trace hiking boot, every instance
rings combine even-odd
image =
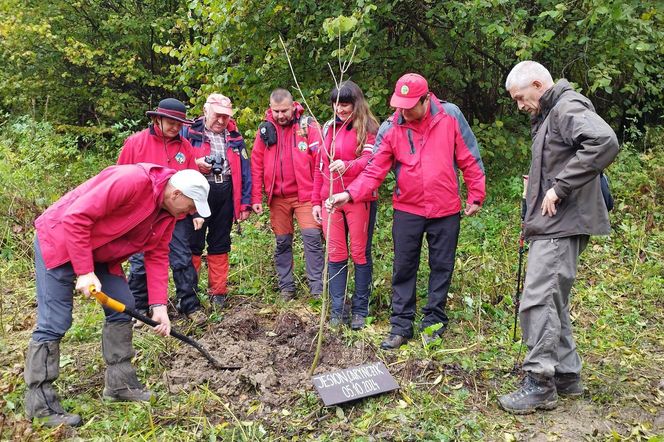
[[[31,340],[26,354],[24,376],[28,388],[25,397],[25,412],[29,419],[41,420],[45,426],[54,427],[63,424],[69,426],[79,426],[82,422],[81,416],[75,414],[66,413],[61,405],[53,384],[59,375],[59,364],[60,360],[59,341],[39,342]]]
[[[207,316],[203,311],[202,309],[199,309],[184,315],[191,321],[192,321],[195,326],[200,326],[204,325],[207,321]]]
[[[336,317],[332,317],[329,322],[329,326],[332,328],[339,328],[343,323],[342,319],[338,317],[334,316]]]
[[[500,405],[504,410],[514,414],[529,414],[534,412],[538,409],[551,410],[557,407],[558,398],[555,384],[553,378],[549,378],[531,373],[527,373],[521,383],[521,386],[514,392],[501,396],[498,400]]]
[[[584,389],[583,384],[581,380],[581,376],[579,374],[571,373],[556,373],[554,378],[556,389],[558,394],[562,396],[579,396],[583,395]]]
[[[227,299],[227,295],[225,294],[216,294],[218,295],[214,295],[210,296],[210,301],[213,309],[222,309],[225,307]]]
[[[381,349],[386,350],[398,349],[408,341],[408,338],[403,336],[390,333],[383,341],[380,346]]]
[[[102,353],[107,366],[105,377],[105,387],[103,391],[103,399],[118,401],[149,401],[153,394],[143,386],[137,378],[136,373],[131,361],[135,354],[132,342],[133,330],[130,322],[118,321],[116,322],[105,322],[102,331]]]
[[[360,315],[352,315],[351,324],[351,329],[356,331],[359,330],[363,329],[365,326],[365,317]]]
[[[280,293],[281,299],[286,302],[294,299],[295,298],[295,294],[294,291],[286,290],[282,290]]]

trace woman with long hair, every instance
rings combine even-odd
[[[329,245],[328,268],[328,289],[331,299],[331,315],[330,324],[334,327],[340,326],[346,319],[344,310],[346,294],[349,252],[355,267],[355,291],[352,297],[351,329],[356,330],[363,329],[367,315],[372,277],[371,243],[376,213],[376,194],[368,201],[352,202],[329,214],[321,203],[331,195],[343,191],[365,168],[373,154],[373,147],[379,123],[372,113],[360,88],[353,81],[346,81],[331,90],[330,101],[334,114],[333,119],[327,122],[323,129],[324,142],[316,163],[312,200],[312,212],[315,219],[323,225],[323,232],[327,235],[329,222],[329,234],[326,238]]]

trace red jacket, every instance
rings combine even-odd
[[[238,219],[241,211],[247,211],[251,210],[251,181],[250,162],[248,157],[244,140],[241,134],[237,129],[235,121],[230,119],[227,128],[227,139],[226,158],[230,167],[233,190],[234,217]],[[181,135],[191,143],[196,158],[198,158],[210,155],[211,149],[209,140],[205,135],[205,117],[203,116],[196,120],[192,126],[184,126],[181,131]]]
[[[137,252],[144,252],[150,304],[167,302],[169,245],[176,219],[161,208],[165,187],[175,170],[151,164],[142,163],[134,165],[111,166],[66,194],[44,212],[35,222],[39,242],[46,268],[51,269],[70,262],[77,276],[94,271],[94,262],[105,262],[110,272],[119,276],[124,276],[121,265],[128,257]]]
[[[151,124],[148,128],[132,135],[126,139],[117,161],[117,165],[128,164],[134,164],[142,162],[155,164],[171,168],[177,171],[187,169],[200,170],[195,162],[195,153],[189,141],[178,135],[176,138],[164,141],[160,134],[161,133],[159,128]]]
[[[296,110],[293,124],[285,127],[281,126],[275,122],[270,109],[266,110],[266,118],[259,128],[251,154],[252,189],[251,198],[252,204],[262,203],[262,189],[264,188],[267,194],[269,204],[275,191],[275,184],[277,180],[277,172],[281,171],[279,152],[289,149],[293,159],[293,166],[297,187],[297,194],[299,202],[309,202],[311,198],[316,154],[320,144],[320,136],[317,123],[311,118],[302,117],[304,110],[299,103],[293,102]],[[276,144],[268,145],[260,135],[266,131],[262,129],[276,130]]]
[[[393,197],[393,208],[428,218],[437,218],[451,215],[462,210],[456,168],[461,168],[467,191],[467,204],[482,204],[485,198],[485,176],[476,140],[468,124],[457,106],[450,103],[440,102],[432,93],[430,101],[430,107],[422,122],[406,122],[398,111],[388,120],[381,125],[376,140],[374,156],[364,171],[347,189],[355,201],[367,200],[380,185],[391,168],[395,171],[396,181]]]
[[[319,150],[317,157],[311,201],[312,205],[321,205],[322,201],[328,198],[330,189],[329,154],[333,139],[335,144],[333,160],[343,160],[346,169],[343,174],[334,173],[333,178],[333,193],[339,193],[344,191],[364,169],[372,156],[376,135],[372,133],[368,133],[364,144],[361,149],[360,157],[357,153],[357,133],[351,121],[345,124],[337,120],[336,125],[336,137],[334,136],[335,128],[334,119],[326,123],[323,130],[324,138],[324,149]],[[375,191],[370,200],[374,200],[378,197]]]

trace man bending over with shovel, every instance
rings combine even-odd
[[[111,166],[68,193],[45,211],[36,221],[36,237],[34,242],[37,300],[37,324],[28,347],[24,375],[28,388],[25,400],[25,408],[28,418],[42,418],[47,426],[80,425],[80,415],[66,413],[60,404],[53,385],[59,374],[59,342],[72,324],[73,290],[89,295],[89,286],[99,291],[103,288],[116,299],[130,308],[134,306],[134,300],[120,265],[134,253],[143,252],[148,273],[149,297],[153,319],[160,323],[153,328],[158,335],[167,336],[170,332],[170,322],[167,312],[168,263],[169,243],[176,221],[195,211],[205,217],[211,213],[207,201],[209,189],[208,181],[198,172],[190,169],[178,171],[148,163],[140,163],[133,165]],[[152,395],[138,380],[131,361],[134,354],[130,316],[105,309],[106,319],[102,332],[102,354],[107,365],[103,398],[124,401],[149,401]]]

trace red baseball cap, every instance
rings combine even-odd
[[[400,77],[395,86],[394,92],[391,98],[390,105],[395,108],[410,109],[416,105],[420,98],[428,93],[428,84],[426,79],[420,75],[415,73],[408,73]]]

